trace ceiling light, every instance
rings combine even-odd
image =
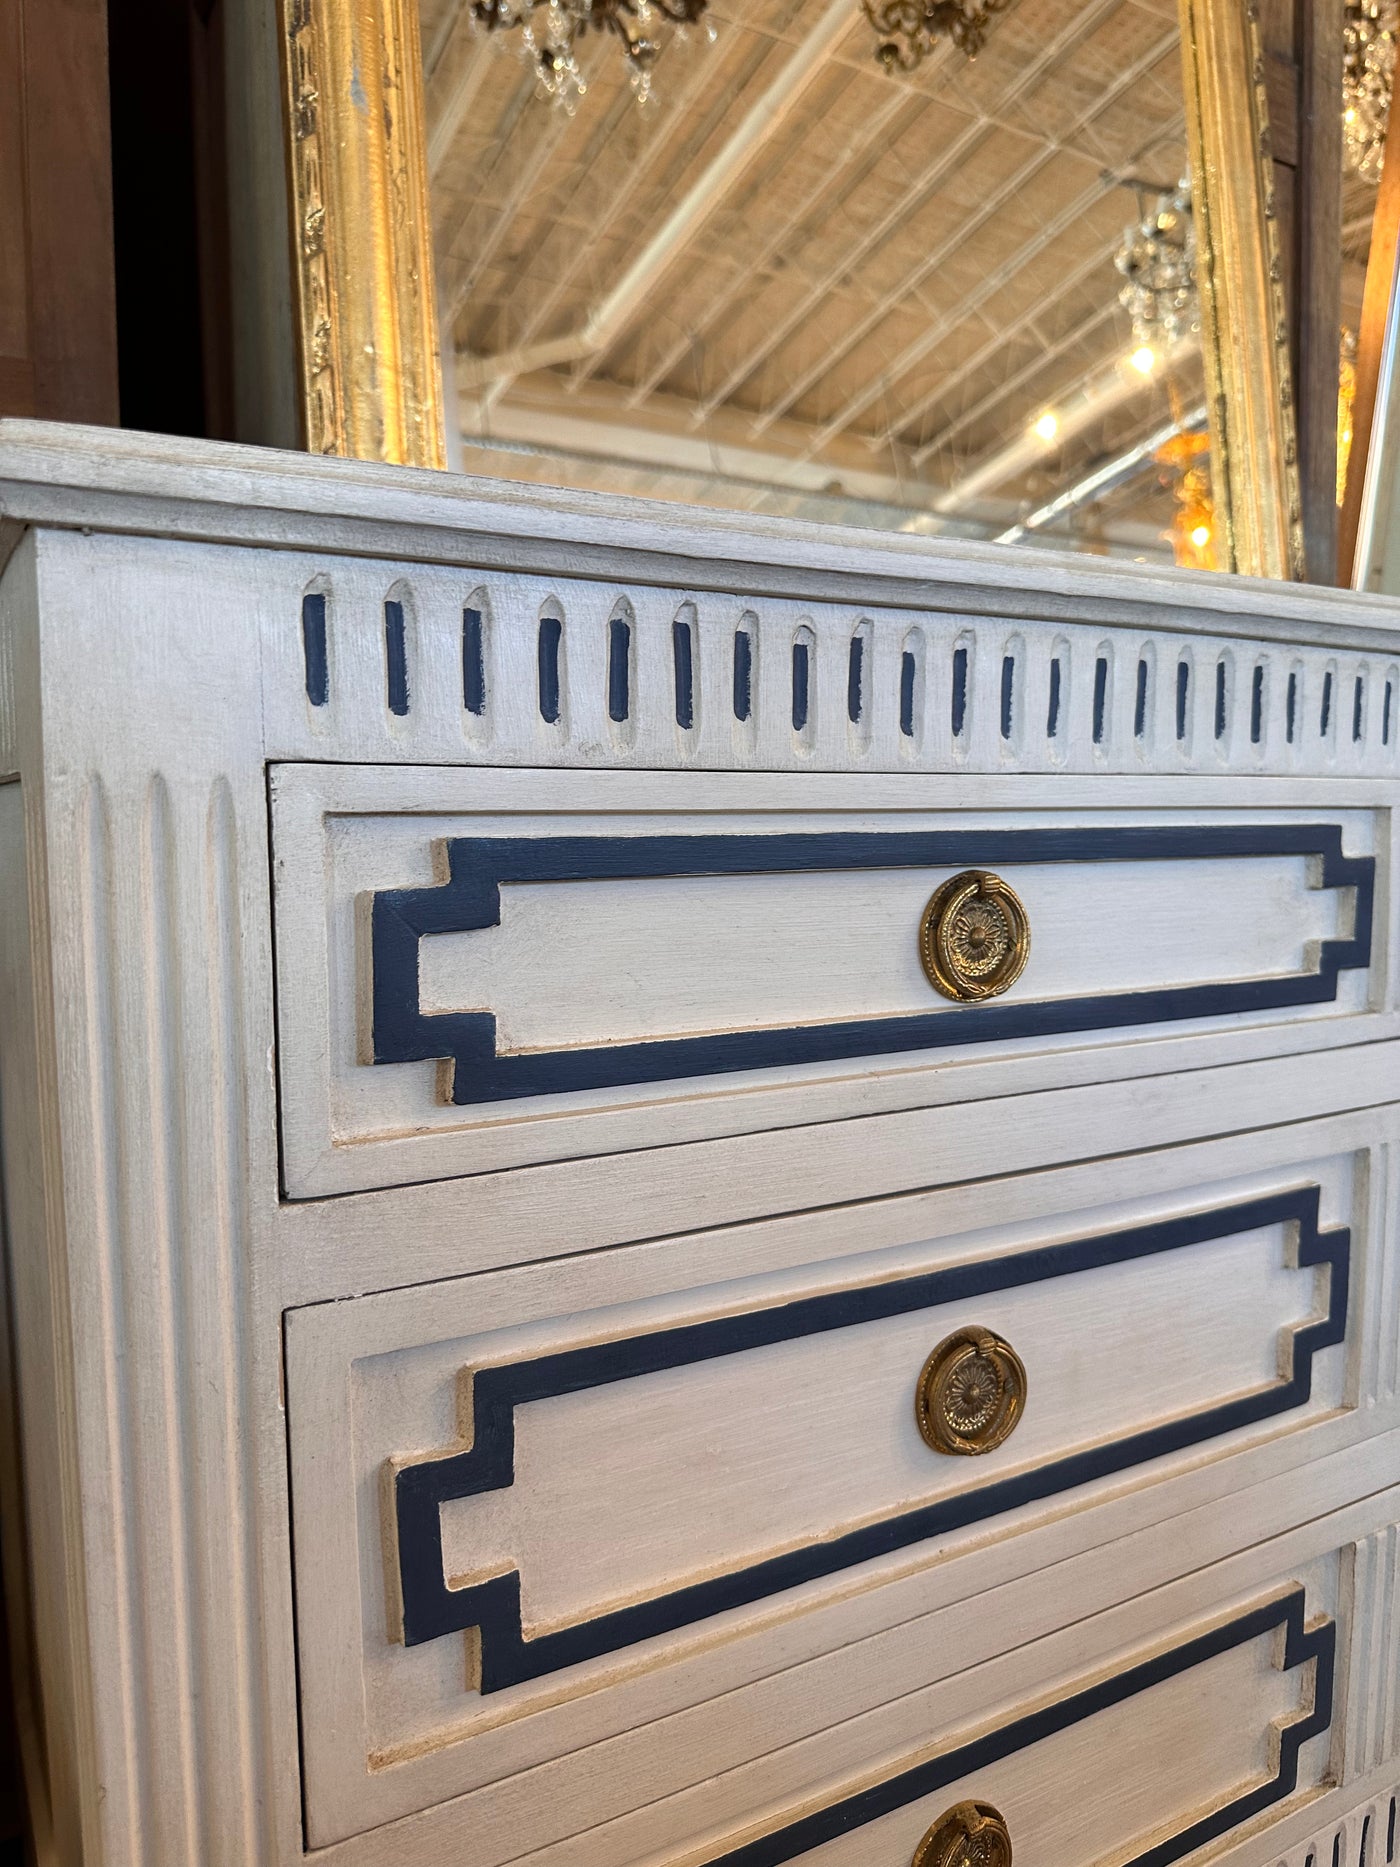
[[[1129,359],[1130,364],[1137,372],[1145,377],[1151,374],[1158,361],[1156,351],[1149,345],[1142,345],[1133,352]]]
[[[1005,11],[1012,0],[862,0],[864,11],[877,36],[876,59],[887,71],[912,71],[930,54],[939,40],[946,37],[971,60],[984,44],[992,15]]]
[[[1052,411],[1046,411],[1033,423],[1033,432],[1043,441],[1049,443],[1055,439],[1059,431],[1059,419]]]
[[[1163,191],[1149,204],[1144,185],[1132,183],[1139,191],[1139,221],[1127,229],[1113,263],[1125,282],[1119,293],[1119,303],[1130,313],[1134,341],[1145,350],[1165,350],[1200,329],[1195,276],[1195,240],[1189,181],[1184,177],[1174,190]]]
[[[488,33],[519,31],[519,51],[535,72],[541,90],[572,113],[573,103],[587,90],[575,47],[590,32],[611,33],[619,43],[638,102],[646,103],[650,90],[652,69],[670,32],[683,39],[687,27],[701,21],[710,0],[472,0],[470,16],[474,29]],[[706,34],[713,42],[715,30],[710,24]]]

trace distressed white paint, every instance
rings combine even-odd
[[[1357,1812],[1391,1793],[1397,1440],[1395,771],[1397,612],[1387,601],[908,538],[881,540],[249,450],[0,423],[0,775],[17,778],[0,809],[0,1061],[13,1385],[0,1447],[7,1585],[18,1603],[22,1737],[45,1867],[495,1867],[695,1864],[978,1722],[996,1721],[1294,1581],[1338,1623],[1346,1664],[1335,1731],[1307,1754],[1297,1796],[1227,1851],[1240,1867],[1303,1866],[1312,1836],[1346,1833],[1338,1867],[1360,1867]],[[456,1638],[407,1652],[387,1637],[379,1508],[383,1459],[452,1444],[463,1360],[811,1287],[1027,1239],[1311,1176],[1330,1220],[1355,1228],[1352,1323],[1297,1418],[1118,1479],[481,1706]],[[432,1071],[355,1063],[343,918],[351,892],[430,875],[432,838],[467,817],[514,825],[893,822],[937,814],[968,827],[1025,821],[1338,820],[1349,851],[1378,857],[1376,964],[1319,1013],[1001,1050],[466,1125],[423,1090]],[[907,1494],[917,1451],[895,1406],[917,1344],[894,1331],[818,1396],[829,1469],[787,1432],[814,1389],[806,1352],[704,1388],[701,1404],[750,1432],[749,1467],[677,1488],[667,1458],[698,1468],[690,1406],[542,1410],[522,1434],[520,1514],[459,1513],[462,1560],[519,1551],[542,1622]],[[697,916],[662,888],[594,899],[577,954],[551,891],[512,904],[492,962],[513,1043],[905,1005],[919,988],[907,942],[879,940],[918,893],[901,878],[820,902],[844,938],[802,946],[802,888],[714,890]],[[1226,1302],[1155,1274],[1017,1298],[1041,1407],[1010,1460],[1180,1406],[1267,1377],[1272,1343],[1320,1299],[1269,1238],[1214,1249]],[[1195,1690],[1122,1710],[1071,1755],[1022,1759],[996,1780],[1031,1856],[1072,1867],[1123,1857],[1260,1771],[1271,1726],[1307,1689],[1251,1650]],[[1206,926],[1146,877],[1129,877],[1130,935],[1073,945],[1081,878],[1024,876],[1047,979],[1203,977],[1218,965],[1285,968],[1347,913],[1285,863],[1190,880]],[[676,968],[620,994],[592,953],[627,928],[634,971],[669,938]],[[327,597],[330,697],[308,704],[301,602]],[[487,702],[464,705],[461,614],[483,592]],[[387,710],[384,602],[405,609],[410,708]],[[562,619],[561,717],[540,718],[537,620]],[[466,941],[430,957],[428,987],[449,1003],[476,989]],[[914,1812],[834,1857],[897,1863],[912,1845]],[[741,622],[754,638],[754,708],[737,720],[727,657]],[[628,709],[607,711],[611,618],[630,624]],[[632,1566],[612,1562],[597,1500],[636,1512]],[[677,719],[673,625],[692,629],[694,718]],[[809,719],[792,718],[793,641],[810,653]],[[1085,1338],[1112,1348],[1110,1399],[1098,1402]],[[1113,1805],[1081,1806],[1091,1763],[1115,1785]],[[852,636],[864,642],[859,717],[847,705]],[[951,718],[957,651],[967,651],[964,731]],[[1191,663],[1183,738],[1175,732],[1175,667]],[[551,949],[568,957],[553,997],[535,984]],[[1048,732],[1049,665],[1060,659],[1061,720]],[[681,963],[689,926],[720,967]],[[765,1482],[766,1457],[796,1474],[786,1492]],[[772,933],[746,978],[734,960]]]

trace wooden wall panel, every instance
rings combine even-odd
[[[62,420],[116,424],[118,416],[105,0],[0,0],[0,341],[0,415],[25,415]]]

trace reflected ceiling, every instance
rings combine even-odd
[[[653,101],[639,110],[615,45],[595,38],[584,49],[589,88],[572,117],[546,101],[511,48],[472,33],[459,0],[421,0],[440,295],[455,349],[465,464],[471,470],[887,526],[993,534],[1099,471],[1102,493],[1063,521],[1089,542],[1158,555],[1172,501],[1151,469],[1115,486],[1113,463],[1199,405],[1199,364],[1191,345],[1144,376],[1125,363],[1135,346],[1112,258],[1139,205],[1123,177],[1169,187],[1185,166],[1176,0],[1016,0],[973,64],[947,45],[911,76],[881,71],[858,0],[720,0],[709,9],[719,37],[670,44],[656,67]],[[1052,441],[1032,433],[1047,410],[1058,418]]]

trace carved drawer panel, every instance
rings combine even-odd
[[[287,1317],[289,1404],[311,1830],[322,1841],[584,1747],[842,1645],[859,1628],[898,1627],[944,1587],[951,1558],[1044,1535],[1111,1536],[1115,1509],[1159,1516],[1289,1468],[1375,1428],[1355,1412],[1356,1393],[1393,1389],[1380,1293],[1371,1289],[1395,1110],[1386,1109],[1267,1134],[787,1219],[298,1310]],[[1075,1530],[1091,1502],[1107,1515]]]
[[[1343,1658],[1337,1608],[1350,1549],[1304,1562],[1182,1621],[1162,1612],[1155,1638],[1135,1640],[1090,1665],[1051,1671],[1018,1700],[998,1689],[1013,1665],[994,1662],[907,1698],[802,1745],[780,1773],[766,1758],[725,1784],[732,1825],[724,1836],[704,1834],[705,1810],[716,1802],[708,1787],[588,1837],[588,1859],[600,1867],[640,1867],[641,1861],[703,1862],[710,1867],[998,1867],[1013,1856],[1049,1867],[1169,1867],[1279,1811],[1317,1797],[1329,1783]],[[1072,1643],[1059,1638],[1018,1656],[1020,1672],[1066,1654]],[[782,1773],[793,1783],[784,1806],[758,1811],[761,1797]],[[583,1862],[579,1841],[550,1851],[551,1860]],[[1089,1628],[1079,1644],[1085,1656],[1104,1640],[1100,1628]]]
[[[1013,795],[982,781],[983,808],[930,812],[926,780],[722,774],[501,773],[294,766],[273,773],[284,1170],[291,1195],[310,1195],[648,1147],[1002,1092],[987,1071],[1016,1059],[1015,1090],[1272,1054],[1377,1035],[1385,998],[1383,816],[1300,802],[1289,810],[1169,809],[1140,810],[986,808],[986,799]]]
[[[791,1860],[819,1867],[996,1867],[998,1842],[1045,1867],[1168,1867],[1323,1780],[1337,1669],[1337,1625],[1319,1606],[1331,1590],[1321,1577],[1311,1593],[1300,1582],[1243,1602],[1218,1620],[1176,1630],[1166,1647],[1129,1654],[1106,1676],[1068,1681],[1060,1694],[985,1728],[954,1734],[932,1756],[916,1751],[884,1765],[872,1780],[850,1782],[822,1805],[710,1857],[714,1867],[774,1867]],[[992,1814],[982,1835],[949,1850],[947,1815],[972,1800]]]

